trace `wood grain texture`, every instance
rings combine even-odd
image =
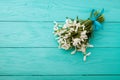
[[[119,60],[120,61],[119,55],[120,51],[120,48],[92,48],[88,49],[88,53],[90,50],[93,54],[86,59],[88,60],[87,62],[83,62],[83,55],[79,52],[75,55],[71,55],[70,53],[71,51],[60,50],[56,48],[24,48],[26,49],[20,48],[9,48],[5,49],[0,49],[1,54],[0,55],[1,56],[0,61],[0,66],[1,70],[0,71],[0,75],[74,75],[91,74],[120,74],[119,68],[120,66]]]
[[[119,35],[120,25],[120,4],[119,6],[120,0],[73,0],[18,0],[0,0],[0,80],[36,80],[40,79],[41,80],[80,80],[78,79],[85,80],[93,80],[91,79],[99,80],[103,79],[108,80],[120,80],[120,68],[119,70],[120,64],[119,59],[120,47],[120,39]],[[87,52],[91,51],[92,55],[91,56],[87,58],[87,62],[83,62],[82,60],[83,56],[82,54],[78,52],[77,54],[73,55],[70,54],[71,51],[67,51],[60,49],[57,48],[58,45],[54,38],[55,38],[52,33],[53,31],[53,21],[59,21],[63,22],[64,21],[66,16],[73,18],[77,17],[78,16],[83,19],[87,19],[92,8],[96,9],[100,9],[104,8],[105,9],[105,13],[104,14],[106,19],[104,25],[103,23],[104,29],[102,30],[98,30],[100,31],[95,32],[90,42],[92,44],[96,47],[92,48],[87,48]]]
[[[79,16],[81,18],[85,19],[89,17],[89,12],[90,14],[91,9],[95,8],[96,9],[100,9],[105,8],[105,13],[106,21],[115,21],[120,22],[119,18],[120,16],[119,2],[120,2],[119,0],[111,0],[113,1],[105,0],[98,0],[100,1],[92,0],[77,0],[73,1],[69,0],[1,0],[0,3],[0,15],[3,15],[1,16],[0,17],[0,21],[51,21],[56,20],[56,21],[60,20],[60,21],[65,19],[66,16],[73,18],[77,16]],[[115,15],[114,17],[112,16]]]

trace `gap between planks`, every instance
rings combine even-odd
[[[59,48],[57,47],[0,47],[1,48]],[[120,47],[91,47],[94,48],[120,48]]]
[[[120,74],[64,74],[54,75],[50,74],[52,75],[38,75],[40,74],[36,75],[17,75],[11,74],[9,75],[0,75],[1,76],[120,76]]]
[[[0,20],[0,22],[34,22],[47,23],[53,23],[54,21],[11,21],[13,20],[6,21],[2,20],[4,21]],[[106,22],[102,22],[105,23],[120,23],[120,21],[104,21]],[[55,21],[57,22],[66,22],[64,21]]]

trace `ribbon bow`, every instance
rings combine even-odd
[[[94,15],[95,11],[95,10],[94,8],[91,12],[91,15],[89,19],[93,21],[94,29],[95,30],[99,30],[97,29],[103,28],[103,27],[99,21],[96,20],[103,14],[104,10],[105,9],[100,10],[102,11],[96,15]]]

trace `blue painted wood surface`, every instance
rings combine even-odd
[[[120,30],[120,14],[120,4],[119,6],[120,0],[64,0],[0,0],[0,80],[56,80],[93,80],[91,79],[100,80],[102,79],[107,80],[120,80],[120,34],[119,36]],[[105,17],[106,19],[104,25],[103,23],[104,29],[99,31],[95,32],[90,42],[92,44],[96,47],[90,48],[86,51],[91,51],[92,55],[88,58],[87,62],[83,62],[82,59],[82,54],[78,52],[77,54],[73,55],[70,54],[71,51],[67,51],[60,49],[57,48],[58,45],[54,38],[53,33],[52,35],[53,27],[53,21],[64,21],[66,16],[73,18],[77,16],[84,19],[88,18],[90,12],[92,8],[96,9],[100,9],[104,8],[105,10]]]

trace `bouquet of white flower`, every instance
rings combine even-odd
[[[104,20],[104,18],[102,14],[104,10],[104,9],[100,12],[96,11],[93,9],[91,13],[89,18],[86,20],[82,20],[77,17],[76,19],[67,18],[65,22],[65,24],[61,24],[56,22],[54,22],[55,24],[54,29],[54,33],[57,37],[58,42],[59,44],[59,48],[64,48],[62,49],[68,50],[72,48],[76,49],[72,52],[71,53],[71,54],[75,54],[76,51],[81,51],[83,54],[84,55],[83,60],[86,61],[86,57],[90,55],[91,53],[92,52],[86,53],[86,48],[88,47],[92,47],[94,46],[89,44],[89,39],[91,36],[92,32],[101,28],[102,28],[101,22],[105,21]]]

